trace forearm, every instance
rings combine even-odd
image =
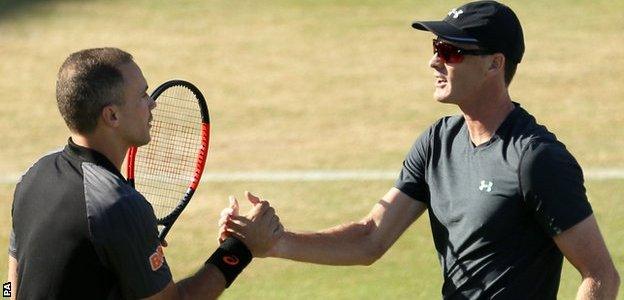
[[[312,233],[303,233],[285,232],[276,245],[272,256],[299,261],[321,264],[332,265],[369,265],[378,259],[384,252],[372,238],[372,234],[376,228],[375,223],[371,220],[365,220],[361,222],[342,225],[325,230]]]
[[[215,299],[222,293],[225,288],[226,282],[223,273],[215,266],[211,264],[205,264],[197,273],[192,276],[178,282],[176,286],[180,299]]]
[[[285,232],[275,246],[269,256],[284,258],[299,261],[331,265],[370,265],[382,256],[400,236],[426,209],[426,205],[422,202],[416,201],[393,187],[373,208],[369,214],[359,222],[341,225],[315,233],[303,233]]]
[[[18,274],[17,276],[18,263],[16,259],[10,255],[9,254],[8,265],[8,282],[10,282],[12,291],[11,295],[11,299],[16,299],[18,283]]]
[[[585,277],[582,282],[578,290],[576,300],[610,299],[616,299],[618,292],[620,282],[619,277],[616,272],[614,275],[600,278],[594,277]]]
[[[177,283],[175,289],[180,299],[216,299],[235,279],[252,260],[252,254],[240,240],[229,238],[220,245],[203,266],[196,274]]]

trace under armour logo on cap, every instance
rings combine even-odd
[[[439,38],[453,42],[465,44],[475,44],[486,50],[503,53],[506,59],[514,63],[520,63],[525,49],[522,28],[518,19],[514,12],[507,6],[495,1],[488,0],[486,1],[474,1],[452,9],[447,14],[442,21],[416,21],[412,23],[412,27],[419,30],[429,31],[438,36]]]
[[[463,10],[459,10],[458,12],[455,8],[448,12],[449,17],[452,13],[454,19],[456,19],[460,16],[459,15],[463,13]]]

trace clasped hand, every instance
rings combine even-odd
[[[221,211],[220,219],[218,223],[219,227],[218,239],[219,243],[223,242],[227,237],[233,237],[238,239],[243,242],[252,253],[254,257],[266,257],[268,253],[284,232],[284,229],[273,207],[267,202],[246,191],[245,196],[252,205],[252,208],[244,215],[239,215],[239,205],[237,199],[231,195],[229,199],[231,205]]]

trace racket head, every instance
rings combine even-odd
[[[127,172],[128,182],[148,200],[153,208],[159,225],[163,226],[158,238],[163,239],[179,215],[190,201],[200,181],[208,154],[210,135],[210,121],[208,109],[205,98],[199,89],[193,83],[177,79],[168,81],[157,87],[151,95],[157,105],[152,111],[153,118],[150,132],[151,140],[149,144],[141,147],[131,147],[128,151]]]

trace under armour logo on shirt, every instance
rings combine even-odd
[[[448,13],[449,17],[452,13],[453,14],[453,18],[456,19],[457,19],[459,15],[463,13],[463,10],[459,10],[459,11],[455,9],[453,9]]]
[[[487,181],[487,183],[485,180],[481,180],[479,188],[479,190],[483,191],[485,188],[486,192],[491,192],[493,184],[491,181]]]

